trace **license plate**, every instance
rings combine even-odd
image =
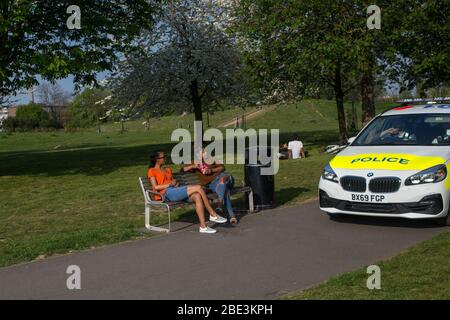
[[[352,201],[361,202],[369,202],[380,203],[384,201],[385,197],[384,195],[376,195],[358,194],[352,194]]]

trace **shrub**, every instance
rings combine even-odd
[[[104,104],[95,103],[111,94],[109,90],[94,88],[91,89],[85,89],[83,92],[76,96],[70,107],[70,120],[66,127],[68,129],[80,128],[93,126],[105,113],[108,107]]]
[[[2,123],[2,129],[7,132],[13,132],[16,130],[17,126],[17,122],[16,118],[8,117],[10,118],[6,118]]]
[[[50,116],[47,112],[43,110],[41,106],[34,104],[28,104],[30,105],[19,106],[17,110],[16,117],[12,118],[11,117],[4,120],[3,127],[6,131],[10,132],[19,131],[28,131],[38,129],[47,129],[55,127],[55,123],[51,120]]]

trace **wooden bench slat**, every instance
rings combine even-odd
[[[252,191],[251,187],[247,186],[243,186],[241,187],[234,187],[231,191],[232,194],[247,192],[251,192]]]

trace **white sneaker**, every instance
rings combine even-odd
[[[227,222],[227,219],[224,218],[217,214],[215,215],[217,216],[211,216],[209,217],[209,221],[216,223],[222,224]]]
[[[200,233],[204,233],[213,234],[217,232],[216,230],[209,227],[205,227],[205,228],[200,227],[199,230]]]

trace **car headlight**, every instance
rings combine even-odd
[[[405,180],[405,185],[415,185],[427,183],[434,183],[442,181],[447,177],[447,169],[445,164],[441,164],[443,165],[437,165],[413,175]]]
[[[338,183],[339,181],[337,174],[334,171],[329,164],[327,164],[324,169],[322,174],[322,178],[326,180],[327,180]]]

